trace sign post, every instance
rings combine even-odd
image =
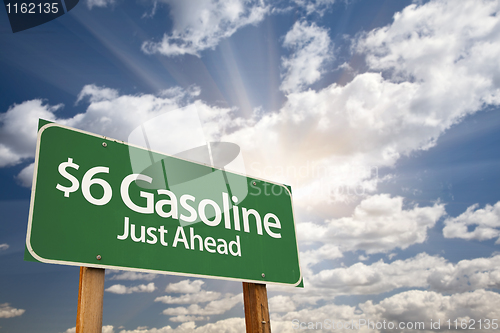
[[[291,286],[301,286],[302,277],[300,267],[290,187],[228,171],[217,167],[167,155],[120,141],[52,123],[41,123],[38,135],[26,246],[25,259],[47,263],[82,266],[78,318],[86,318],[89,309],[102,309],[102,293],[105,268],[151,273],[222,279],[245,282],[245,309],[260,308],[262,312],[257,317],[262,327],[270,329],[265,285],[270,283]],[[95,290],[89,292],[90,285],[96,285]]]
[[[271,329],[268,306],[267,292],[265,284],[259,284],[243,282],[244,307],[245,315],[246,333],[270,333]]]
[[[100,268],[80,267],[80,276],[78,300],[76,327],[76,333],[97,333],[102,331],[103,299],[104,290],[105,270]]]

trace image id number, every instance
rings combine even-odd
[[[24,14],[44,14],[42,13],[49,14],[49,13],[56,14],[58,11],[58,3],[37,3],[39,4],[31,3],[13,3],[15,4],[8,3],[6,6],[8,14],[14,13],[15,14],[21,13]]]

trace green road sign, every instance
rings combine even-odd
[[[93,267],[238,280],[247,282],[298,285],[301,279],[292,205],[291,191],[286,186],[226,171],[210,166],[155,152],[119,141],[48,122],[39,129],[26,245],[30,255],[39,262]]]

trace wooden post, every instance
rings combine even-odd
[[[85,267],[80,267],[80,276],[78,302],[76,325],[76,333],[102,333],[103,300],[105,273],[105,269]]]
[[[244,307],[245,313],[246,333],[270,333],[271,329],[269,315],[267,295],[266,284],[261,284],[249,283],[243,282]]]

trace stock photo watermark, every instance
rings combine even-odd
[[[499,328],[498,319],[491,319],[487,318],[479,319],[462,319],[435,320],[431,319],[427,321],[400,321],[374,320],[359,318],[360,319],[347,321],[343,320],[336,320],[326,319],[322,321],[301,321],[298,319],[292,319],[292,328],[295,330],[358,330],[362,329],[381,330],[438,330],[449,329],[447,330],[470,329],[495,330]]]
[[[320,163],[308,161],[300,166],[292,165],[285,166],[279,165],[265,165],[259,162],[251,162],[249,170],[251,174],[264,179],[272,179],[277,177],[289,180],[296,187],[302,187],[315,182],[318,184],[318,189],[314,192],[332,201],[340,197],[363,196],[374,189],[376,184],[379,180],[379,170],[377,166],[352,166],[341,168],[334,166],[330,166]],[[266,196],[276,196],[281,195],[283,189],[280,185],[266,186],[263,188],[257,187],[256,184],[249,183],[249,195],[257,196],[262,194]]]

